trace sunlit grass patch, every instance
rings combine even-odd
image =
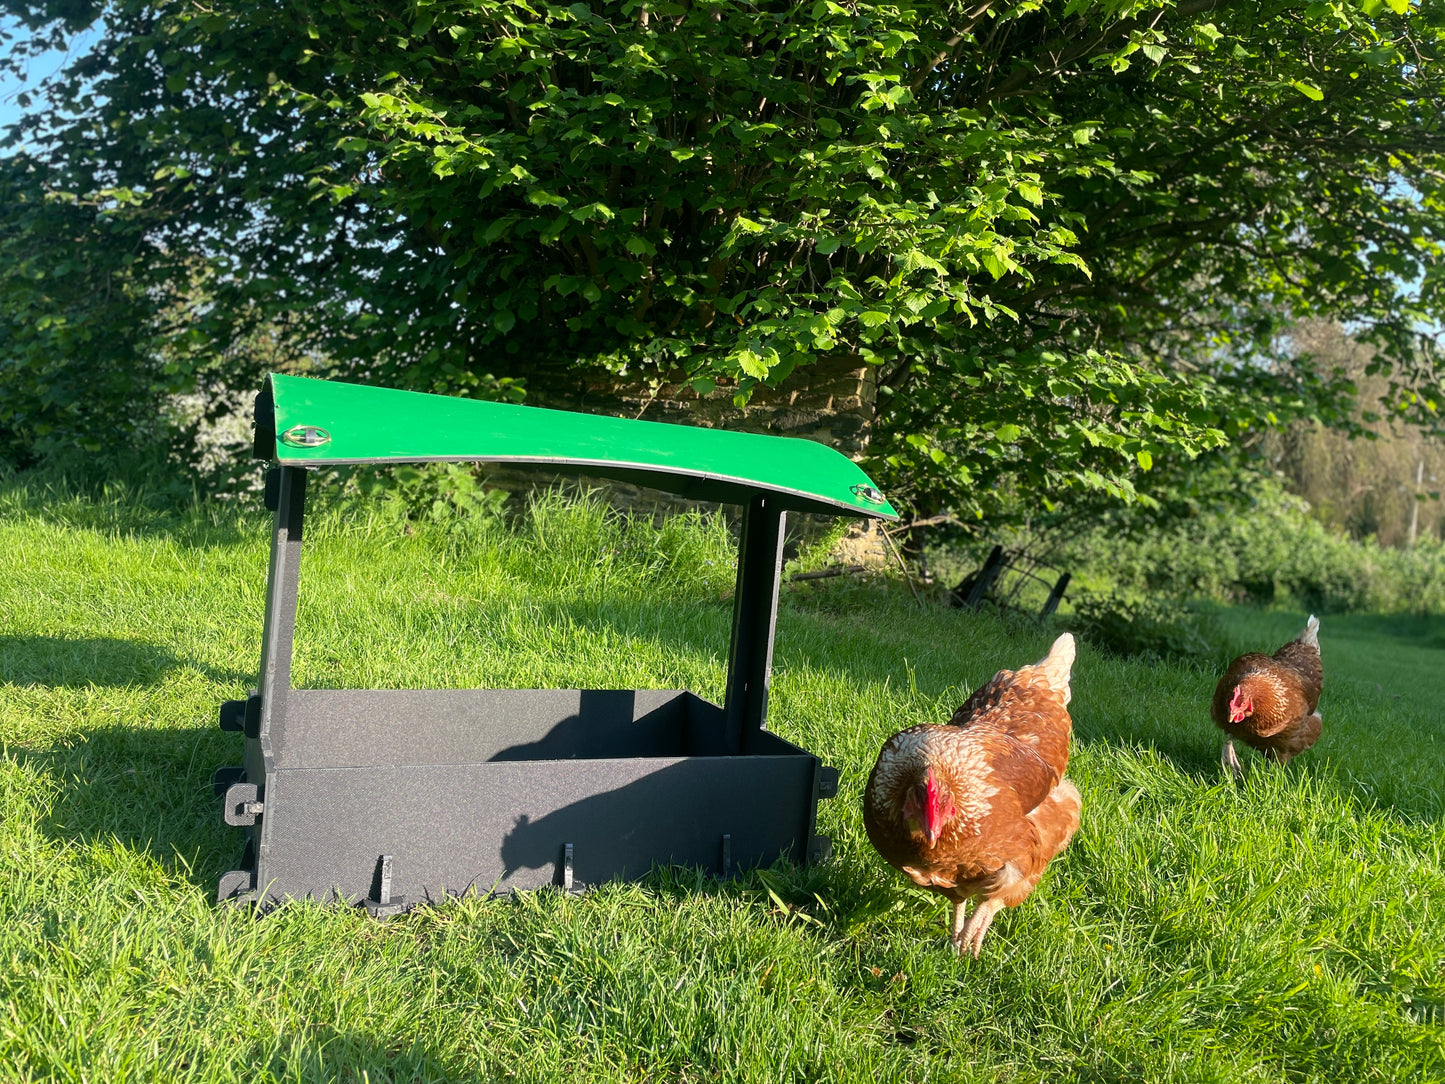
[[[1325,617],[1324,739],[1283,771],[1252,758],[1242,787],[1224,781],[1206,705],[1217,675],[1208,664],[1136,663],[1082,646],[1074,677],[1074,776],[1085,798],[1083,828],[1028,902],[999,916],[980,961],[947,952],[943,906],[886,869],[863,837],[859,804],[863,780],[884,737],[915,722],[938,721],[995,669],[1040,658],[1053,631],[918,604],[889,580],[799,583],[783,592],[770,725],[843,771],[839,798],[820,804],[820,829],[835,841],[830,863],[718,880],[676,868],[573,898],[549,892],[460,900],[378,924],[357,912],[296,903],[260,919],[213,903],[215,880],[239,855],[209,788],[212,768],[234,761],[236,737],[216,729],[215,709],[255,680],[267,537],[259,514],[145,513],[116,500],[61,498],[47,506],[12,490],[0,503],[0,1080],[844,1080],[1445,1080],[1445,846],[1437,625]],[[296,674],[301,685],[683,687],[720,700],[731,616],[732,544],[720,520],[673,521],[663,531],[556,500],[519,522],[443,531],[317,515],[303,563]],[[1222,618],[1239,645],[1274,647],[1297,631],[1304,615],[1225,611]]]

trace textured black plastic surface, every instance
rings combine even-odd
[[[723,710],[685,691],[471,690],[292,690],[285,726],[273,731],[254,881],[258,903],[303,897],[374,905],[379,858],[391,854],[389,892],[411,903],[467,891],[509,891],[564,883],[564,848],[573,847],[573,879],[578,886],[644,874],[656,864],[687,863],[721,875],[785,858],[808,862],[819,765],[812,755],[767,732],[753,733],[740,754],[726,753]],[[256,795],[249,784],[235,784],[227,794],[228,821],[243,819],[239,803]],[[234,877],[223,886],[239,900]]]

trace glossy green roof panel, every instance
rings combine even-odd
[[[256,455],[293,466],[318,466],[440,461],[480,461],[572,471],[633,482],[699,500],[742,504],[755,494],[775,494],[784,508],[800,511],[896,518],[896,512],[859,467],[838,451],[811,440],[737,432],[458,398],[273,374],[257,402]]]

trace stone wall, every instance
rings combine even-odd
[[[854,355],[825,359],[792,374],[776,388],[758,387],[744,408],[733,405],[734,387],[722,386],[703,396],[686,383],[665,383],[654,389],[619,383],[616,378],[567,375],[528,380],[528,404],[668,422],[808,438],[825,443],[856,459],[866,450],[876,402],[875,370]]]

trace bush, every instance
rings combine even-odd
[[[319,487],[323,503],[353,514],[364,511],[368,520],[382,520],[417,524],[432,523],[451,530],[469,530],[501,514],[509,494],[502,490],[485,486],[485,475],[472,464],[436,463],[416,465],[342,468],[325,478]]]
[[[1311,519],[1305,502],[1284,492],[1276,483],[1264,483],[1248,511],[1201,514],[1149,535],[1131,537],[1114,529],[1093,529],[1060,546],[1060,564],[1129,598],[1207,599],[1227,603],[1283,604],[1318,612],[1407,612],[1424,614],[1445,612],[1445,545],[1428,538],[1409,551],[1384,547],[1371,537],[1358,542]]]
[[[1106,595],[1086,594],[1077,599],[1065,625],[1093,645],[1119,654],[1158,659],[1206,658],[1224,653],[1222,631],[1211,617],[1172,600],[1156,597],[1136,599],[1114,591]]]

